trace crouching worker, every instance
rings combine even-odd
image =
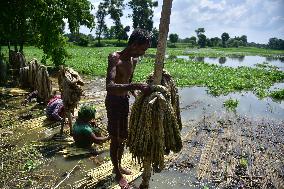
[[[49,120],[55,121],[59,121],[63,122],[64,120],[64,109],[63,102],[61,98],[61,95],[54,95],[49,101],[46,108],[46,115]]]
[[[78,114],[76,121],[73,126],[73,136],[75,143],[76,146],[82,148],[91,149],[92,151],[92,143],[101,144],[105,142],[111,138],[107,137],[104,137],[100,136],[99,132],[99,128],[95,128],[95,123],[93,120],[95,119],[95,115],[96,111],[94,107],[90,106],[82,106],[79,111]]]

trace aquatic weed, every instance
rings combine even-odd
[[[226,107],[227,110],[232,111],[236,111],[237,105],[238,107],[239,102],[236,98],[236,100],[229,98],[231,99],[226,100],[223,104],[225,108]]]

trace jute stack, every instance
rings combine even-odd
[[[26,66],[26,63],[24,55],[23,55],[19,52],[14,51],[10,50],[9,53],[9,62],[12,68],[12,69],[19,70],[21,68]]]
[[[49,80],[49,75],[47,69],[44,65],[39,64],[37,60],[35,59],[34,59],[29,62],[28,66],[20,68],[20,76],[21,86],[29,88],[32,90],[37,90],[38,92],[38,97],[44,101],[44,103],[48,101],[52,92],[52,83],[50,79]]]
[[[58,81],[60,89],[62,96],[63,101],[66,112],[70,111],[72,113],[77,106],[79,102],[83,92],[82,87],[84,84],[83,80],[81,78],[77,72],[70,68],[66,68],[62,67],[61,66],[60,71],[58,78]]]
[[[145,96],[147,95],[142,94],[137,97],[132,107],[129,125],[129,135],[127,143],[129,149],[133,156],[139,163],[143,163],[143,167],[152,167],[155,172],[158,172],[164,168],[164,155],[168,154],[170,151],[179,152],[182,147],[182,143],[180,135],[181,124],[180,117],[179,103],[177,91],[175,84],[168,73],[164,72],[162,85],[152,85],[152,94]],[[150,76],[151,79],[147,82],[151,82],[153,76]],[[149,171],[144,171],[149,173]]]

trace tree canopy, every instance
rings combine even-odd
[[[223,47],[226,47],[226,43],[229,39],[230,37],[228,33],[224,32],[221,36],[222,42]]]
[[[42,60],[44,62],[47,58],[51,57],[51,58],[56,67],[64,63],[65,58],[67,55],[65,48],[66,39],[63,35],[65,25],[64,21],[68,22],[71,33],[79,33],[79,29],[80,25],[84,25],[92,29],[94,26],[94,16],[90,13],[93,7],[88,0],[35,0],[31,1],[27,0],[8,0],[4,1],[1,1],[0,12],[0,37],[1,45],[13,44],[16,51],[19,44],[21,52],[23,49],[23,45],[26,41],[30,40],[34,41],[36,46],[42,49],[45,54]]]
[[[129,6],[132,10],[132,14],[128,16],[132,17],[133,24],[133,28],[140,28],[148,30],[150,32],[152,31],[153,27],[153,19],[152,21],[153,15],[153,8],[158,6],[158,2],[157,1],[147,0],[142,0],[144,1],[138,0],[131,0],[128,4]]]
[[[178,40],[179,39],[178,34],[174,33],[175,34],[170,34],[169,37],[170,42],[172,43],[176,43]]]

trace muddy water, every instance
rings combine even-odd
[[[196,120],[200,118],[205,113],[214,113],[219,114],[226,111],[225,107],[223,106],[223,102],[231,98],[239,100],[239,104],[236,109],[236,113],[242,116],[246,116],[254,118],[258,118],[260,117],[267,118],[284,119],[284,102],[275,102],[270,98],[265,98],[260,100],[259,98],[255,96],[252,92],[232,93],[226,96],[220,95],[222,96],[217,97],[207,94],[206,87],[193,87],[189,88],[183,88],[179,90],[180,95],[181,99],[182,118],[184,122],[192,120]],[[283,84],[273,85],[272,89],[276,88],[281,88]]]
[[[283,58],[281,59],[273,58],[258,56],[248,56],[228,57],[197,57],[181,56],[177,56],[177,58],[183,58],[181,59],[196,61],[203,62],[211,64],[226,66],[235,68],[243,66],[250,67],[256,67],[257,65],[258,64],[267,63],[267,65],[274,66],[278,67],[280,70],[284,71],[284,63]]]

